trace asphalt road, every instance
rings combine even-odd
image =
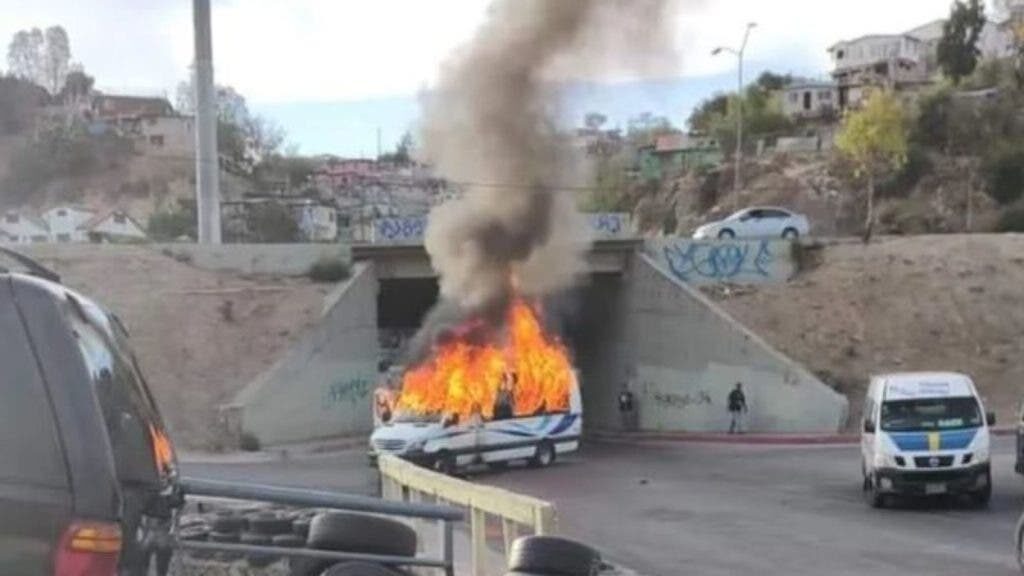
[[[797,575],[1016,575],[1012,535],[1024,498],[1024,480],[1013,474],[1012,439],[1000,438],[994,444],[994,493],[989,510],[973,510],[968,504],[939,500],[902,504],[894,509],[872,510],[861,499],[858,447],[776,447],[694,444],[594,445],[546,470],[516,469],[473,476],[472,480],[497,485],[553,501],[558,508],[561,532],[599,547],[610,559],[644,574],[660,576],[762,574]],[[354,453],[283,463],[187,466],[186,472],[231,479],[271,482],[372,493],[375,489],[374,475],[366,466],[362,454]]]

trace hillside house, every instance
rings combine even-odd
[[[80,229],[84,231],[89,239],[95,241],[122,241],[141,240],[147,237],[144,227],[125,212],[116,210],[109,213],[95,217],[81,225]]]
[[[797,119],[818,119],[834,117],[838,111],[838,89],[836,83],[830,81],[796,80],[784,89],[782,96],[782,103],[783,111],[787,117]]]
[[[896,90],[929,83],[927,59],[929,49],[922,40],[908,34],[882,35],[873,34],[837,43],[828,49],[833,62],[832,78],[837,84],[837,103],[840,110],[858,106],[873,88],[879,88]]]
[[[654,180],[677,175],[706,166],[714,166],[723,161],[724,156],[716,139],[709,137],[681,134],[671,134],[658,137],[653,145],[639,149],[639,167],[641,179]]]
[[[69,206],[58,206],[42,214],[42,219],[48,228],[51,242],[64,243],[84,242],[88,241],[87,232],[81,227],[95,217],[95,212],[84,208]]]
[[[50,241],[50,235],[46,223],[40,218],[8,210],[0,221],[0,229],[7,237],[10,242],[18,244],[46,243]]]
[[[978,46],[981,60],[1005,59],[1014,56],[1015,52],[1013,30],[1009,22],[998,22],[987,20],[979,39]],[[906,34],[921,40],[925,48],[925,60],[929,74],[933,74],[938,71],[937,57],[938,45],[943,35],[944,19],[938,19],[910,30]]]
[[[101,120],[119,120],[125,118],[134,118],[152,116],[171,116],[175,114],[174,108],[166,98],[160,97],[150,97],[123,95],[98,94],[94,99],[92,105],[92,111],[94,118]]]

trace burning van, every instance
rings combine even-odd
[[[388,418],[376,428],[370,439],[370,460],[385,452],[449,473],[460,467],[478,463],[491,465],[523,459],[537,466],[548,466],[560,455],[578,449],[582,426],[582,405],[578,380],[567,351],[555,337],[545,332],[536,309],[524,301],[517,301],[509,310],[505,334],[498,342],[468,337],[473,326],[467,326],[436,346],[428,358],[402,375],[400,392],[388,411]]]

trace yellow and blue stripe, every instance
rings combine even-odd
[[[979,428],[971,428],[959,430],[923,432],[895,432],[889,434],[896,446],[902,451],[928,451],[933,452],[947,450],[963,450],[969,446],[978,432]]]

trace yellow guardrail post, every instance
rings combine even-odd
[[[554,505],[546,501],[494,487],[478,485],[464,480],[444,475],[415,465],[390,455],[381,455],[378,461],[383,491],[400,494],[407,490],[411,500],[421,501],[424,495],[432,495],[436,501],[470,508],[471,566],[472,576],[485,576],[487,568],[486,520],[489,514],[501,520],[504,551],[506,555],[519,532],[518,525],[530,526],[536,535],[551,535],[557,532],[557,517]],[[446,534],[442,534],[442,549],[451,550],[451,523],[446,523]]]

